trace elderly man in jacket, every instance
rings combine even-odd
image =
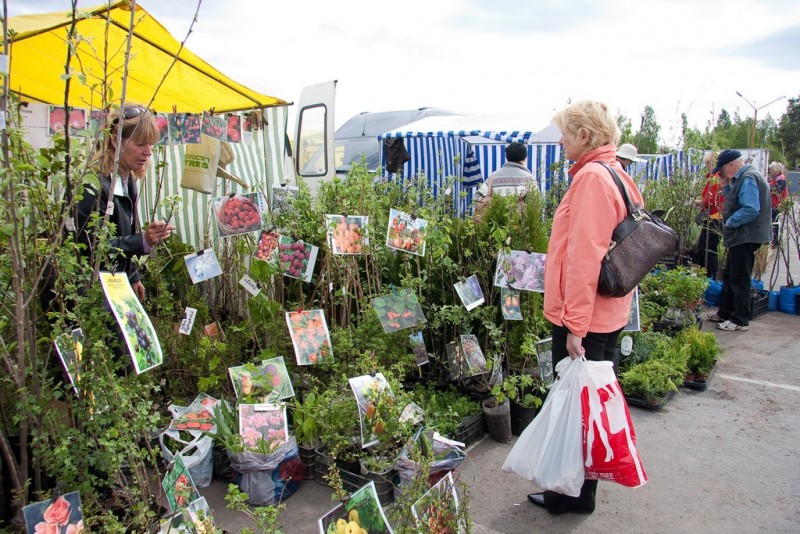
[[[751,279],[755,258],[755,253],[762,244],[769,243],[771,238],[771,201],[769,187],[764,177],[751,164],[745,164],[741,152],[734,150],[722,150],[717,159],[717,164],[712,173],[719,173],[725,199],[723,211],[723,242],[728,248],[728,257],[722,273],[723,286],[718,311],[710,316],[710,320],[718,322],[717,329],[725,331],[747,331],[751,315],[750,305],[751,291]]]

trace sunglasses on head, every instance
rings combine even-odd
[[[144,106],[131,106],[123,109],[121,117],[126,120],[135,118],[143,115],[149,111]],[[112,121],[112,125],[116,125],[119,121],[119,116]]]

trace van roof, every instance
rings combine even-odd
[[[419,109],[376,112],[363,112],[351,118],[335,131],[335,139],[342,139],[368,136],[373,137],[411,123],[428,116],[454,115],[458,113],[432,107],[424,107]]]

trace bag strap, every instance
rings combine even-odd
[[[604,162],[595,161],[604,167],[609,171],[621,194],[625,204],[628,215],[630,215],[634,212],[634,208],[631,202],[624,186],[616,171]]]

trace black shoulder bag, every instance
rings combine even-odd
[[[644,277],[667,254],[676,250],[678,238],[675,232],[657,217],[638,205],[632,205],[621,179],[611,167],[604,163],[598,162],[610,172],[625,202],[627,215],[619,225],[614,229],[608,251],[602,261],[598,287],[598,294],[609,297],[623,297],[632,291]]]

